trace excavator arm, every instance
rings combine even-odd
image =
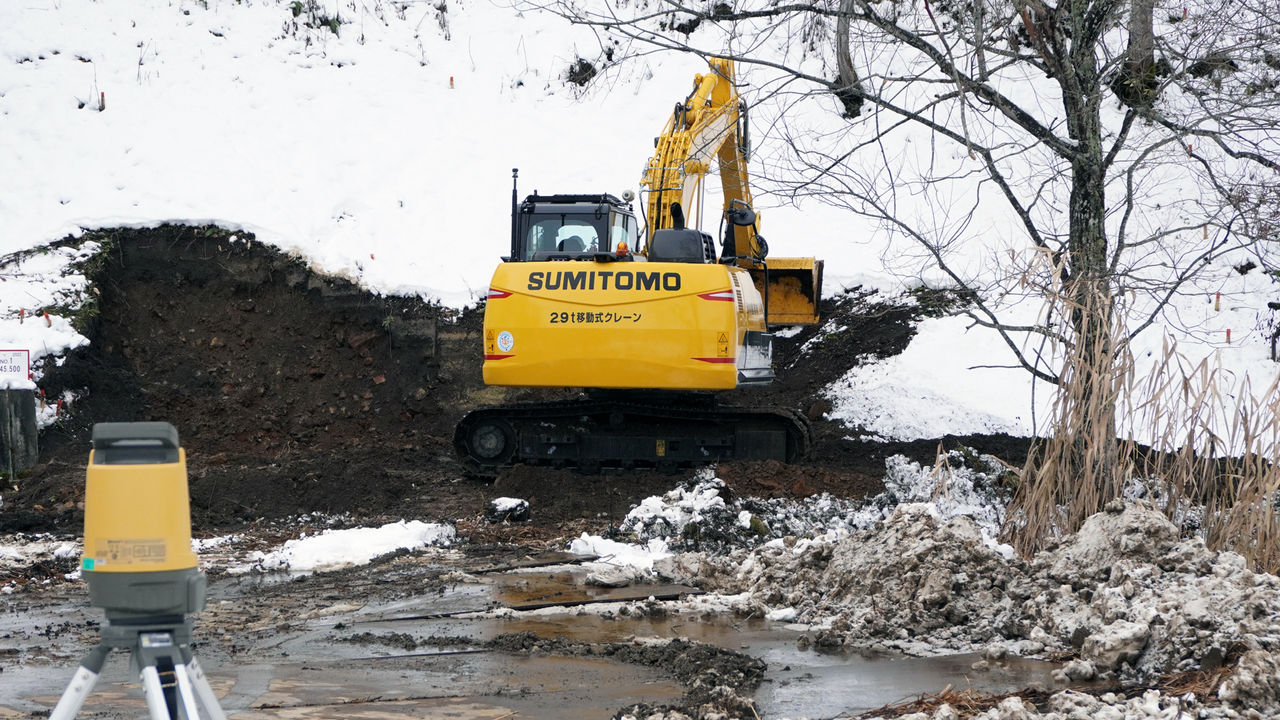
[[[686,222],[698,228],[704,218],[702,203],[704,179],[715,171],[721,180],[722,204],[719,217],[723,227],[720,262],[735,264],[748,270],[766,300],[768,325],[816,324],[821,293],[822,262],[813,258],[768,258],[768,246],[759,232],[760,215],[754,210],[747,169],[749,154],[746,107],[738,93],[732,60],[712,58],[709,73],[695,75],[693,90],[684,102],[677,104],[661,135],[655,139],[655,153],[647,163],[641,185],[647,189],[646,220],[650,239],[657,230],[684,228]]]

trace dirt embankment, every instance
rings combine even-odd
[[[93,303],[74,312],[91,345],[71,353],[63,365],[48,364],[39,384],[50,398],[70,390],[77,398],[64,418],[41,436],[41,463],[7,493],[0,531],[79,530],[84,465],[93,422],[158,419],[175,424],[188,451],[194,524],[203,530],[310,512],[463,520],[481,515],[487,497],[520,496],[533,501],[533,525],[548,535],[586,523],[619,519],[638,499],[667,490],[679,479],[643,473],[590,476],[545,469],[515,468],[488,485],[464,480],[450,448],[453,426],[466,410],[480,405],[549,393],[484,387],[480,375],[482,309],[455,311],[413,298],[376,296],[343,279],[317,275],[300,261],[255,241],[251,234],[167,225],[153,229],[101,231],[66,243],[100,242],[103,249],[82,267],[92,286]],[[817,444],[810,456],[796,467],[746,462],[720,468],[728,483],[741,495],[804,496],[818,492],[856,498],[878,490],[885,457],[897,453],[931,461],[939,442],[866,443],[847,440],[848,429],[824,420],[820,390],[861,358],[889,356],[903,350],[920,315],[946,308],[944,296],[904,307],[883,303],[874,293],[854,289],[823,305],[831,323],[775,342],[780,378],[772,387],[727,393],[727,401],[743,404],[778,404],[806,411],[814,422]],[[945,439],[950,446],[962,442],[1015,461],[1024,444],[1004,438]]]

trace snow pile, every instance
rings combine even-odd
[[[1114,693],[1108,693],[1098,696],[1069,690],[1056,693],[1047,699],[1045,712],[1039,712],[1034,705],[1017,696],[1005,698],[995,708],[975,714],[965,714],[949,704],[943,704],[931,714],[922,712],[896,716],[894,720],[958,720],[963,717],[972,720],[1180,720],[1193,718],[1210,719],[1262,718],[1257,714],[1242,714],[1229,707],[1210,705],[1200,702],[1194,694],[1167,696],[1156,690],[1149,690],[1138,696],[1126,699]],[[888,720],[874,715],[866,720]]]
[[[874,498],[850,517],[851,526],[865,530],[889,518],[901,503],[928,503],[940,518],[967,516],[976,523],[985,543],[1008,557],[1012,557],[1012,549],[996,542],[1010,496],[1001,480],[1012,471],[994,456],[974,454],[970,451],[953,450],[940,457],[937,466],[924,467],[898,454],[886,459],[885,491]]]
[[[663,540],[673,550],[702,552],[712,555],[722,555],[744,547],[750,548],[771,540],[791,536],[810,536],[830,531],[847,531],[862,502],[822,494],[800,501],[781,498],[767,499],[734,497],[721,479],[711,477],[698,480],[692,487],[675,489],[665,495],[646,498],[631,511],[614,534],[618,539]]]
[[[1225,702],[1262,711],[1269,711],[1273,718],[1280,709],[1280,658],[1276,654],[1258,650],[1250,650],[1241,657],[1232,675],[1219,687],[1218,696]]]
[[[660,539],[652,539],[641,545],[619,542],[583,532],[580,537],[572,541],[567,548],[569,552],[579,555],[597,557],[596,561],[583,563],[588,572],[587,584],[610,587],[619,587],[641,581],[653,570],[655,563],[671,556],[667,543]]]
[[[771,543],[744,560],[738,577],[753,600],[770,608],[794,608],[796,620],[827,625],[813,639],[820,646],[873,645],[886,640],[886,645],[910,652],[927,653],[966,649],[1002,636],[1001,631],[1015,626],[1019,603],[1005,591],[1023,571],[1019,564],[989,546],[975,520],[963,515],[945,519],[930,504],[901,504],[885,523],[873,529],[856,531],[831,543]]]
[[[1194,718],[1205,720],[1276,717],[1277,703],[1276,685],[1280,672],[1273,655],[1249,651],[1241,660],[1234,674],[1224,682],[1217,694],[1224,704],[1209,704],[1192,693],[1177,696],[1164,694],[1158,690],[1148,690],[1137,696],[1126,699],[1114,693],[1106,693],[1099,696],[1068,690],[1058,692],[1048,698],[1044,712],[1038,711],[1034,705],[1017,696],[1005,698],[994,708],[975,714],[965,714],[949,704],[940,705],[932,714],[922,712],[896,716],[895,720],[1014,720],[1180,720]],[[1261,690],[1263,694],[1240,696],[1233,695],[1236,686],[1247,687],[1247,693]],[[888,720],[873,715],[866,720]]]
[[[763,614],[791,608],[795,620],[812,625],[812,643],[834,647],[869,647],[923,654],[984,650],[992,661],[1009,654],[1031,655],[1077,648],[1081,659],[1066,669],[1074,679],[1118,676],[1127,681],[1149,681],[1162,673],[1217,666],[1237,646],[1270,654],[1280,650],[1280,578],[1248,571],[1238,554],[1209,552],[1199,539],[1181,540],[1173,524],[1147,503],[1115,503],[1086,522],[1080,532],[1028,563],[1006,557],[986,543],[977,524],[966,515],[943,519],[929,505],[902,504],[880,525],[823,542],[772,542],[744,556],[737,574],[725,583],[725,590],[748,592],[742,609]],[[1239,695],[1271,691],[1264,685],[1236,690]]]
[[[1011,558],[1013,550],[996,542],[1008,495],[999,482],[1008,469],[993,457],[951,450],[936,467],[924,467],[900,455],[886,459],[885,491],[868,501],[837,498],[824,493],[803,499],[734,497],[722,480],[707,472],[690,487],[679,487],[662,496],[651,496],[632,509],[613,536],[617,539],[664,540],[672,550],[720,555],[788,538],[811,538],[829,533],[839,535],[872,527],[888,518],[901,503],[928,503],[938,517],[967,516],[975,520],[984,543]]]
[[[529,520],[530,516],[530,503],[526,500],[517,498],[499,497],[490,501],[485,514],[485,520],[490,523],[521,522]]]
[[[401,521],[376,528],[357,528],[341,530],[327,530],[309,537],[305,536],[286,542],[281,548],[267,553],[255,552],[249,558],[251,565],[230,569],[233,574],[252,570],[267,571],[287,571],[298,575],[331,570],[367,563],[376,557],[403,549],[414,550],[432,546],[448,546],[456,540],[456,531],[452,526],[418,521]]]
[[[1080,648],[1081,657],[1102,674],[1115,672],[1147,679],[1166,672],[1218,665],[1236,643],[1271,652],[1280,650],[1280,577],[1247,571],[1244,559],[1233,553],[1208,551],[1199,538],[1180,540],[1176,527],[1159,512],[1147,504],[1114,502],[1106,511],[1089,518],[1079,532],[1055,549],[1034,559],[1024,611],[1029,618],[1056,636]]]

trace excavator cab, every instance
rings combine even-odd
[[[527,196],[514,210],[510,254],[506,261],[537,262],[551,260],[630,260],[629,249],[634,243],[638,232],[636,219],[627,202],[612,195],[535,195]]]

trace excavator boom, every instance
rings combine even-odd
[[[769,258],[767,244],[759,233],[760,216],[753,207],[747,165],[750,153],[746,106],[738,93],[733,62],[726,59],[711,59],[709,72],[695,76],[693,89],[684,102],[677,104],[661,135],[655,138],[655,152],[646,166],[641,183],[647,190],[646,219],[650,236],[660,230],[685,228],[686,223],[698,227],[703,219],[703,193],[705,177],[714,173],[720,180],[722,199],[720,214],[722,245],[720,261],[746,269],[766,302],[766,322],[770,327],[817,323],[822,279],[823,262],[811,257]]]

